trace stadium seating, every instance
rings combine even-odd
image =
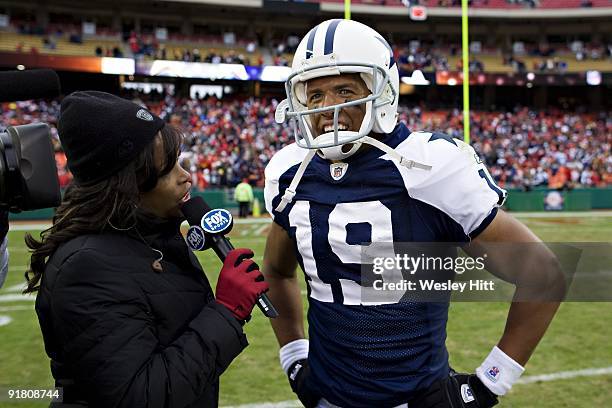
[[[291,65],[292,55],[286,52],[278,54],[273,42],[265,46],[248,48],[248,39],[238,37],[235,44],[226,44],[221,36],[203,34],[187,36],[175,33],[169,34],[168,40],[160,41],[156,40],[153,34],[132,33],[128,40],[123,42],[120,34],[102,26],[94,36],[78,36],[82,43],[70,42],[70,33],[80,33],[81,28],[73,25],[49,24],[45,27],[32,27],[28,24],[16,21],[11,28],[0,30],[0,51],[4,51],[75,56],[116,56],[141,59],[164,59],[194,62],[226,62],[231,61],[248,65]],[[579,62],[569,50],[567,44],[556,44],[554,48],[559,51],[553,57],[563,62],[564,69],[546,72],[583,72],[589,70],[612,72],[612,61],[606,58],[605,51],[602,47],[602,59],[585,59]],[[502,54],[500,49],[485,47],[481,54],[473,54],[483,64],[485,72],[507,73],[515,70],[512,66],[504,63]],[[460,56],[451,54],[449,44],[435,47],[435,54],[447,61],[448,70],[459,70]],[[542,63],[543,58],[529,55],[519,58],[525,65],[525,71],[538,71],[536,66]],[[474,6],[486,1],[489,6],[494,7],[509,4],[504,0],[479,0],[474,2]],[[406,45],[396,41],[395,45],[400,55]],[[398,1],[386,1],[387,6],[402,4]],[[361,0],[363,4],[377,4],[382,2]],[[433,66],[423,67],[414,67],[428,71],[434,70]],[[582,0],[563,0],[560,4],[566,4]],[[43,35],[23,34],[33,31],[47,34]],[[542,7],[546,7],[551,2],[545,4],[543,0]],[[276,42],[286,42],[282,38]],[[438,70],[446,69],[436,66]]]
[[[44,47],[44,36],[20,34],[9,32],[0,32],[0,51],[19,51],[28,53],[35,52],[42,54],[84,56],[94,56],[96,47],[100,46],[104,48],[122,47],[121,43],[115,40],[101,39],[94,39],[84,40],[82,44],[72,43],[63,37],[48,36],[51,40],[55,42],[55,49]]]

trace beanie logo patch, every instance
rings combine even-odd
[[[148,111],[144,109],[140,109],[136,114],[136,117],[142,120],[147,121],[152,121],[154,120],[152,115]]]

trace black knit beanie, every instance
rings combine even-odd
[[[151,142],[164,125],[164,121],[138,105],[111,94],[95,91],[84,91],[71,93],[62,101],[58,129],[59,137],[67,158],[68,166],[78,184],[92,184],[103,180],[116,173],[130,163]]]

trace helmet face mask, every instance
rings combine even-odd
[[[399,89],[399,75],[390,46],[377,32],[360,23],[349,20],[329,20],[312,29],[304,38],[296,50],[291,73],[285,84],[287,99],[277,106],[277,121],[283,122],[286,118],[290,119],[296,142],[301,147],[311,149],[321,149],[325,157],[325,150],[351,143],[356,143],[373,131],[379,133],[391,133],[397,122],[397,109]],[[305,91],[305,83],[311,79],[345,74],[358,73],[370,91],[368,96],[338,104],[311,109],[307,105]],[[341,110],[358,105],[365,105],[365,115],[358,131],[338,130],[338,120]],[[312,115],[326,113],[333,112],[333,131],[318,135],[312,125]],[[349,153],[340,155],[346,157],[354,153],[357,149],[352,148]]]
[[[356,68],[363,70],[369,70],[373,79],[371,86],[374,90],[368,96],[338,104],[318,108],[310,109],[296,96],[291,81],[297,76],[326,67],[321,65],[310,67],[301,72],[291,74],[285,85],[288,98],[288,109],[285,114],[291,119],[291,125],[298,145],[304,148],[317,149],[341,145],[353,142],[369,134],[372,130],[375,119],[374,101],[379,101],[379,106],[391,103],[391,100],[381,101],[388,75],[382,68],[371,64],[342,63],[337,65]],[[366,112],[360,127],[359,131],[341,131],[338,127],[339,114],[342,109],[365,104]],[[311,123],[311,115],[333,112],[334,116],[333,122],[334,130],[317,136],[316,132]],[[376,83],[379,76],[383,81]]]

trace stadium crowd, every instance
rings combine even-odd
[[[501,187],[569,189],[580,186],[591,187],[612,185],[612,115],[606,112],[596,114],[570,113],[555,110],[535,111],[525,108],[517,108],[510,112],[472,112],[471,142]],[[246,177],[253,186],[263,186],[265,166],[274,153],[294,140],[289,128],[273,121],[277,100],[265,98],[241,98],[222,100],[212,97],[200,100],[174,97],[169,95],[153,97],[137,93],[123,95],[147,106],[158,115],[183,129],[186,139],[181,158],[181,164],[192,172],[195,187],[201,190],[210,187],[234,186]],[[60,147],[55,126],[59,111],[59,101],[31,101],[0,104],[0,123],[5,126],[36,122],[50,123],[55,148],[60,184],[64,187],[72,178],[66,167],[66,159]],[[400,118],[412,130],[431,130],[442,131],[458,139],[463,139],[462,113],[458,110],[444,111],[428,111],[421,107],[400,107]]]

